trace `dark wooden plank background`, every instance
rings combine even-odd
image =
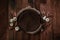
[[[51,24],[47,26],[46,30],[45,30],[42,32],[40,32],[35,35],[29,35],[23,32],[23,31],[18,32],[14,32],[16,31],[14,30],[11,31],[15,33],[11,34],[9,33],[9,29],[6,28],[9,28],[8,23],[7,25],[8,21],[8,17],[9,15],[7,14],[11,11],[13,10],[11,9],[7,11],[7,8],[9,9],[10,7],[9,6],[7,7],[7,0],[2,1],[4,0],[0,0],[0,40],[9,40],[9,36],[11,35],[11,36],[16,33],[16,35],[14,37],[16,36],[16,39],[14,40],[60,40],[60,30],[59,32],[60,28],[60,0],[33,0],[36,2],[32,5],[36,5],[32,7],[36,7],[36,9],[40,10],[42,13],[45,12],[44,16],[45,15],[47,16],[50,15],[54,16],[49,19],[52,19],[53,23],[51,23]],[[17,7],[12,11],[15,11],[17,13],[23,8],[27,7],[29,5],[28,0],[16,0],[16,5]],[[49,24],[48,22],[47,24]],[[31,6],[31,5],[30,4],[30,6]],[[7,31],[7,32],[6,33],[6,31]],[[13,39],[12,38],[12,40],[13,40]],[[8,12],[8,13],[7,13],[7,12]]]

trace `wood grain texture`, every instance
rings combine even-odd
[[[25,33],[22,31],[16,32],[17,34],[16,35],[16,39],[14,40],[60,40],[60,30],[59,32],[60,28],[60,14],[59,16],[60,12],[60,1],[54,0],[34,0],[34,2],[33,7],[39,10],[43,15],[50,16],[51,15],[53,17],[50,17],[50,21],[51,19],[50,23],[52,21],[53,22],[49,25],[44,28],[46,28],[43,32],[39,32],[35,35],[30,35],[26,33]],[[28,0],[16,0],[17,5],[16,3],[17,7],[16,8],[17,15],[19,11],[24,8],[28,6],[29,5]],[[49,24],[49,23],[46,23],[46,25]],[[30,4],[30,6],[31,6],[31,5]]]

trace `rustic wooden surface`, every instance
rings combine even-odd
[[[12,35],[14,34],[14,38],[15,38],[15,40],[60,40],[60,31],[59,30],[60,30],[60,0],[46,0],[46,2],[45,2],[41,0],[40,1],[38,0],[37,1],[35,0],[35,3],[34,3],[35,5],[33,7],[35,7],[36,9],[40,10],[42,13],[45,13],[45,14],[42,14],[48,16],[48,15],[52,15],[52,17],[50,18],[54,22],[47,26],[46,30],[44,30],[43,32],[40,32],[35,35],[30,35],[23,32],[23,31],[20,31],[20,32],[15,32],[15,30],[12,30],[12,31],[10,30],[12,32],[12,34],[9,33],[9,30],[7,28],[9,28],[8,24],[7,23],[8,23],[8,19],[7,19],[9,15],[7,14],[7,12],[9,13],[11,10],[7,11],[7,1],[5,0],[4,1],[0,0],[0,40],[9,40],[10,37],[9,36],[11,36],[12,39],[10,39],[10,40],[13,40]],[[18,6],[15,8],[15,10],[14,10],[17,14],[21,9],[27,7],[29,5],[28,0],[16,0],[16,2],[17,4],[16,5]],[[8,7],[8,9],[10,8]],[[49,23],[46,23],[49,24]],[[6,31],[8,31],[6,32]],[[31,5],[30,5],[31,6]],[[36,7],[35,7],[36,6]],[[8,15],[8,16],[7,16]],[[13,32],[14,32],[14,33]],[[15,37],[16,37],[16,38]]]

